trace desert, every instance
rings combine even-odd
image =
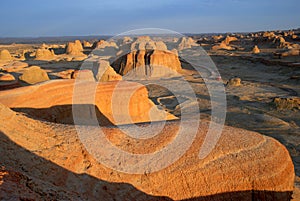
[[[67,5],[69,9],[63,9],[64,2],[58,5],[53,3],[17,5],[3,2],[3,14],[8,13],[8,7],[17,8],[16,19],[12,16],[0,32],[0,200],[10,201],[61,200],[145,201],[152,200],[249,201],[300,201],[300,27],[291,20],[282,20],[297,14],[290,11],[296,8],[295,2],[286,5],[282,3],[267,4],[273,9],[263,9],[264,2],[248,2],[233,1],[229,3],[211,1],[195,2],[153,2],[151,6],[133,1],[99,3],[89,0],[89,5],[77,2]],[[257,8],[256,17],[251,15],[254,21],[244,19],[250,8]],[[155,24],[164,28],[139,28],[140,24],[148,26]],[[121,32],[135,24],[139,25],[137,29]],[[213,29],[213,19],[218,19],[218,29]],[[177,27],[179,32],[168,29],[170,25]],[[229,27],[242,27],[237,32]],[[274,20],[266,14],[275,15]]]

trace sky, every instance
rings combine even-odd
[[[292,29],[300,27],[300,0],[186,0],[47,0],[0,0],[0,37],[29,37],[52,36],[74,36],[97,35],[113,35],[135,29],[148,28],[157,28],[168,29],[182,33],[215,33],[238,32],[247,32],[267,30]]]

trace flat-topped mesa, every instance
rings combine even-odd
[[[153,102],[148,99],[148,92],[145,86],[137,83],[121,81],[119,82],[102,82],[100,83],[88,81],[64,80],[54,80],[46,83],[9,90],[0,92],[0,102],[9,107],[14,108],[32,108],[32,116],[41,115],[40,118],[61,123],[73,123],[72,106],[73,105],[81,111],[80,118],[88,121],[92,119],[94,113],[90,110],[95,110],[98,120],[103,125],[112,124],[119,125],[146,122],[150,122],[149,114],[150,110],[155,113],[152,120],[156,121],[176,119],[176,117],[161,110],[156,107]],[[124,101],[124,97],[130,97],[128,108]],[[119,108],[112,107],[112,100]],[[95,94],[95,99],[91,100],[89,98]],[[40,109],[40,112],[35,112]]]
[[[0,51],[0,60],[9,61],[13,60],[13,58],[8,50],[4,49],[5,50]]]

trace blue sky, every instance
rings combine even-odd
[[[117,34],[134,29],[143,28],[162,28],[184,33],[232,32],[283,29],[300,28],[300,0],[191,0],[102,0],[51,0],[47,1],[39,0],[2,0],[0,3],[0,37],[57,36],[97,35],[106,34],[110,35]]]

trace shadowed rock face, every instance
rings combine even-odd
[[[157,172],[151,172],[142,175],[136,174],[126,174],[106,167],[96,161],[93,156],[88,153],[81,143],[74,128],[56,124],[54,126],[17,114],[0,103],[0,148],[1,152],[0,187],[0,198],[5,200],[12,199],[30,199],[41,200],[46,198],[50,200],[67,200],[71,199],[88,200],[161,200],[200,200],[208,201],[223,200],[243,200],[282,201],[289,200],[294,183],[294,171],[291,159],[285,147],[272,138],[261,135],[257,133],[230,127],[225,127],[219,140],[210,154],[201,160],[197,157],[209,125],[205,122],[201,123],[194,142],[185,154],[177,161],[168,167]],[[158,136],[140,143],[123,134],[118,128],[110,127],[102,127],[103,131],[111,142],[121,149],[135,153],[146,153],[151,152],[171,141],[179,128],[178,122],[169,122]],[[91,133],[97,128],[89,127]]]
[[[127,55],[123,56],[113,63],[112,66],[116,71],[118,73],[124,76],[125,75],[129,77],[148,78],[153,77],[151,78],[167,77],[171,76],[178,75],[178,73],[181,69],[181,65],[178,56],[172,52],[168,51],[154,50],[137,50],[139,51],[134,51],[127,54]]]

